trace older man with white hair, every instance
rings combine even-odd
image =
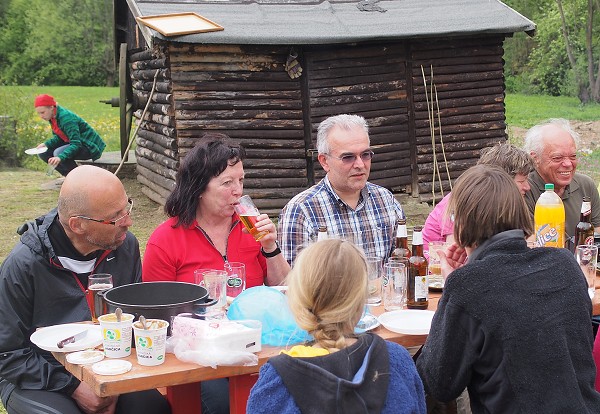
[[[535,170],[529,176],[531,189],[525,195],[525,200],[532,216],[539,196],[545,191],[544,183],[554,183],[554,190],[562,199],[565,209],[565,232],[566,240],[571,240],[575,233],[576,226],[579,221],[583,197],[586,196],[590,197],[592,205],[591,221],[595,227],[600,226],[600,199],[596,185],[591,177],[576,172],[578,161],[577,147],[579,140],[579,136],[571,127],[568,121],[563,119],[552,119],[548,121],[537,125],[528,130],[525,139],[524,149],[530,154],[534,162]]]

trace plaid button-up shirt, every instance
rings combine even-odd
[[[322,181],[292,198],[283,209],[279,218],[278,230],[280,246],[287,261],[292,265],[300,250],[316,240],[319,226],[327,226],[328,238],[339,238],[354,242],[357,246],[361,247],[367,256],[379,256],[384,260],[388,258],[394,247],[394,238],[396,223],[399,218],[404,218],[404,214],[401,206],[390,191],[380,186],[368,182],[363,189],[357,207],[353,209],[340,199],[333,189],[326,175]]]

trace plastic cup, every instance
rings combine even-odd
[[[98,318],[102,332],[104,353],[107,358],[121,358],[129,356],[131,353],[132,339],[132,322],[135,316],[131,314],[123,313],[119,323],[114,312],[109,314],[103,315]]]
[[[166,321],[158,319],[146,319],[146,329],[143,328],[140,321],[135,322],[131,325],[134,331],[137,360],[140,365],[149,366],[155,366],[164,363],[165,357],[167,330],[169,323]]]
[[[252,200],[249,195],[245,195],[240,198],[238,203],[234,207],[237,214],[239,215],[240,219],[250,234],[258,241],[263,237],[269,233],[265,231],[260,232],[256,229],[255,225],[257,221],[257,216],[260,214],[258,209]]]

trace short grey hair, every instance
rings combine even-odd
[[[534,126],[527,131],[524,143],[524,150],[529,154],[534,153],[539,156],[542,154],[544,146],[543,140],[542,129],[547,126],[552,125],[557,127],[569,133],[574,142],[576,149],[579,147],[580,138],[578,133],[572,128],[568,120],[560,118],[554,118]]]
[[[328,135],[332,128],[336,127],[336,126],[348,131],[354,127],[361,127],[368,136],[368,124],[364,117],[357,115],[341,114],[330,117],[324,120],[319,124],[317,132],[317,149],[319,154],[329,154],[330,149],[328,139]]]
[[[68,227],[69,218],[76,215],[83,215],[87,214],[88,207],[89,203],[87,197],[81,192],[77,192],[70,195],[59,195],[57,206],[59,220],[63,226]]]

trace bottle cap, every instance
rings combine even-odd
[[[547,191],[552,190],[550,191],[554,191],[554,184],[552,183],[546,183],[545,186],[545,190]]]

